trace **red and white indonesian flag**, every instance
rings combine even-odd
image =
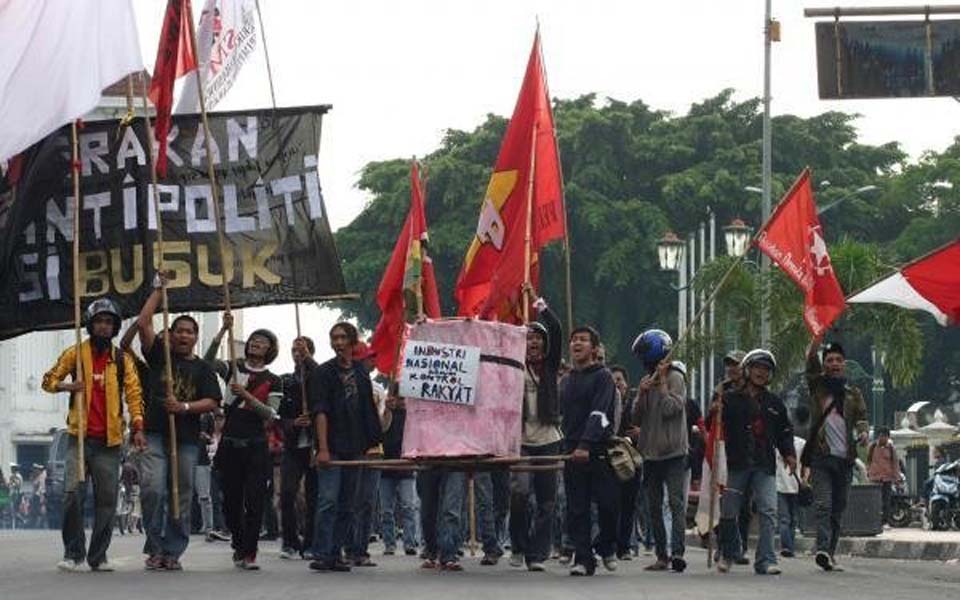
[[[144,69],[131,0],[0,0],[0,37],[3,47],[0,57],[0,162],[4,162],[67,123],[83,116],[96,107],[103,89],[129,74]]]
[[[703,461],[702,473],[697,510],[695,517],[696,529],[700,535],[705,535],[711,532],[712,528],[718,524],[720,516],[720,506],[721,490],[726,486],[728,474],[724,435],[722,424],[715,420],[707,435],[705,454]],[[711,496],[713,501],[711,506]]]
[[[846,302],[853,303],[883,303],[896,305],[904,308],[922,310],[931,313],[942,326],[960,323],[960,240],[957,240],[909,264],[893,274],[850,297]]]
[[[207,0],[200,16],[197,31],[198,57],[200,65],[200,75],[203,80],[206,105],[208,110],[213,109],[232,87],[241,68],[256,48],[258,32],[255,0]],[[196,77],[190,77],[186,79],[175,113],[194,113],[200,111]]]

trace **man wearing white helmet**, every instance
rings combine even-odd
[[[754,569],[757,575],[773,575],[780,574],[774,549],[774,538],[777,516],[776,467],[776,450],[780,453],[790,472],[795,472],[797,462],[793,441],[793,430],[786,408],[780,398],[769,391],[768,386],[776,367],[775,357],[768,351],[757,348],[746,355],[741,364],[744,377],[744,386],[722,397],[721,423],[724,429],[728,474],[727,485],[721,498],[720,543],[722,556],[717,569],[723,573],[728,572],[737,555],[739,544],[737,519],[746,495],[750,492],[757,507],[760,527]]]
[[[143,433],[143,407],[141,387],[134,360],[116,348],[111,341],[119,333],[121,319],[118,309],[110,299],[102,298],[91,303],[86,309],[85,324],[89,337],[80,346],[81,382],[76,377],[77,347],[72,345],[63,352],[54,367],[44,375],[42,388],[49,393],[71,392],[64,479],[65,493],[62,526],[65,558],[56,566],[63,571],[80,571],[85,560],[93,571],[112,571],[105,555],[110,543],[116,510],[124,423],[122,400],[125,396],[129,414],[133,445],[139,449],[147,445]],[[78,402],[84,402],[82,425],[84,429],[84,465],[92,480],[95,507],[93,528],[88,551],[85,541],[83,510],[85,487],[79,485],[77,474],[78,462],[78,440],[81,424]],[[73,382],[64,381],[68,375],[73,377]]]
[[[670,569],[682,573],[685,569],[685,507],[683,503],[687,457],[689,446],[686,416],[686,388],[683,375],[666,360],[672,348],[672,338],[663,330],[653,329],[644,332],[634,340],[632,350],[643,362],[646,374],[639,382],[633,420],[639,431],[637,447],[644,459],[644,479],[655,542],[657,561],[645,568],[651,571],[664,571]],[[667,490],[667,500],[671,515],[670,554],[667,553],[667,537],[663,518],[664,486]]]

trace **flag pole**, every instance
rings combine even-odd
[[[723,400],[722,386],[718,386],[718,395],[721,400],[718,407],[713,426],[715,432],[712,451],[713,461],[711,472],[711,485],[709,497],[709,513],[707,537],[707,569],[712,568],[713,558],[713,551],[714,531],[716,516],[716,499],[719,492],[719,481],[717,476],[719,472],[718,463],[718,450],[722,428]]]
[[[532,224],[533,202],[536,167],[536,149],[538,138],[538,122],[535,120],[532,130],[531,140],[530,167],[528,177],[528,189],[526,203],[526,224],[524,258],[524,291],[522,299],[523,320],[525,324],[530,322],[529,307],[529,300],[526,294],[526,290],[530,289],[531,281],[531,270]]]
[[[80,173],[78,130],[77,119],[71,124],[72,156],[71,166],[74,203],[72,261],[74,301],[75,343],[75,361],[74,382],[83,384],[81,324],[79,259],[80,219],[81,205],[79,179]],[[86,393],[84,388],[74,393],[73,398],[76,403],[77,415],[77,482],[81,484],[85,481]]]
[[[275,111],[277,107],[272,69],[268,49],[265,30],[263,23],[262,15],[259,0],[255,0],[255,6],[260,27],[260,33],[263,44],[271,99],[273,110]]]
[[[217,180],[212,158],[212,149],[211,134],[206,107],[206,100],[199,65],[195,72],[197,83],[197,90],[200,106],[207,162],[207,173],[210,181],[213,209],[221,263],[222,281],[225,312],[231,313],[231,298],[229,281],[227,275],[233,264],[228,265],[221,215],[220,196],[217,185]],[[231,368],[231,380],[236,381],[237,369],[233,325],[232,321],[227,329],[228,347],[228,355]],[[191,6],[187,16],[193,48],[197,49],[198,45],[195,25]]]
[[[158,184],[153,142],[154,133],[149,114],[146,78],[141,71],[141,97],[148,142],[148,152],[150,164],[152,202],[157,232],[157,263],[159,272],[165,273],[164,235],[163,231],[162,216],[159,206]],[[174,396],[171,350],[169,340],[169,311],[168,284],[165,277],[161,277],[162,336],[164,357],[164,389],[166,397]],[[178,439],[175,415],[168,413],[171,474],[179,473]],[[180,516],[179,501],[179,477],[173,474],[170,479],[171,485],[171,513],[174,519],[178,520]],[[132,80],[128,74],[128,83]]]
[[[897,267],[892,271],[874,280],[870,283],[847,295],[845,299],[849,299],[859,294],[894,274],[914,264],[930,257],[960,242],[960,238],[956,238],[946,243],[941,245],[922,255],[906,262]]]

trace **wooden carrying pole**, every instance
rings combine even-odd
[[[157,267],[159,272],[165,272],[164,240],[162,216],[159,206],[158,184],[153,142],[154,136],[147,99],[146,79],[141,72],[141,97],[148,142],[148,154],[150,162],[151,184],[151,197],[157,232]],[[166,398],[174,395],[172,362],[169,331],[170,323],[167,281],[163,276],[161,280],[162,334],[164,358],[164,389]],[[179,469],[179,463],[176,419],[174,414],[168,413],[171,496],[171,514],[176,521],[180,518]]]
[[[72,148],[72,160],[71,165],[74,203],[73,228],[72,264],[74,301],[75,341],[75,360],[74,383],[83,384],[82,358],[81,309],[80,305],[81,297],[79,269],[80,265],[79,250],[81,201],[79,180],[80,172],[78,132],[77,121],[74,121],[71,126]],[[85,448],[87,401],[85,389],[71,393],[76,409],[77,437],[77,480],[81,485],[85,480]]]
[[[708,569],[712,568],[714,531],[716,520],[716,514],[715,507],[717,495],[720,493],[719,482],[717,477],[719,470],[717,465],[719,456],[718,450],[722,429],[716,429],[712,453],[714,463],[711,472],[711,484],[709,492],[709,513],[707,537],[707,565]],[[717,412],[712,427],[717,428],[721,428],[723,420],[723,401],[722,386],[718,386],[717,393],[721,401],[718,406]]]

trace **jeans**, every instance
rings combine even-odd
[[[671,556],[682,557],[685,551],[685,528],[686,512],[683,503],[684,491],[683,489],[687,471],[685,467],[686,455],[669,459],[653,461],[648,460],[644,464],[644,485],[646,489],[650,518],[650,522],[654,537],[656,557],[660,560],[667,560],[667,533],[665,527],[663,511],[664,503],[664,486],[666,486],[666,499],[671,518],[671,530],[670,534]]]
[[[842,517],[845,510],[852,478],[851,464],[841,457],[828,456],[817,459],[811,464],[812,472],[811,481],[814,499],[814,511],[816,522],[816,552],[827,552],[832,557],[835,552],[840,537]]]
[[[759,517],[759,537],[754,564],[755,572],[765,573],[767,569],[777,563],[774,547],[774,538],[776,526],[777,506],[776,478],[774,474],[757,467],[743,469],[733,469],[729,471],[727,485],[721,497],[720,540],[721,550],[725,559],[732,561],[738,558],[737,553],[740,547],[740,534],[737,524],[743,506],[751,491]]]
[[[397,499],[399,503],[403,532],[403,545],[405,550],[417,549],[418,543],[418,521],[417,500],[415,488],[415,479],[411,477],[382,477],[380,481],[380,496],[383,542],[387,550],[394,550],[396,546],[396,522],[395,518]]]
[[[84,502],[86,494],[86,481],[78,486],[77,475],[77,436],[68,434],[65,460],[64,483],[65,488],[62,529],[65,559],[81,562],[86,558],[89,565],[96,566],[106,560],[106,553],[111,541],[117,505],[120,462],[120,446],[107,447],[102,440],[86,437],[84,453],[85,470],[93,484],[94,516],[89,552],[86,548],[84,525]]]
[[[501,556],[503,552],[500,539],[503,528],[503,522],[507,512],[504,508],[504,503],[509,509],[509,472],[506,478],[499,472],[488,472],[478,472],[475,476],[475,490],[477,506],[478,527],[484,554],[492,556]],[[505,480],[507,486],[506,490],[502,489]]]
[[[591,508],[592,501],[597,502],[597,518],[599,525],[599,533],[596,544],[596,549],[602,557],[615,555],[619,497],[616,478],[605,456],[592,456],[587,463],[566,462],[564,471],[567,505],[567,524],[571,540],[574,547],[574,562],[583,566],[591,573],[595,570],[594,546],[591,534],[593,523]]]
[[[641,482],[638,475],[625,482],[619,482],[620,504],[620,511],[618,523],[617,542],[617,554],[624,554],[631,553],[636,546],[636,529],[637,501]]]
[[[890,525],[890,520],[892,500],[892,490],[893,484],[890,482],[880,482],[881,489],[882,515],[882,523]]]
[[[421,502],[421,529],[423,537],[425,556],[430,559],[439,559],[440,563],[459,562],[458,551],[462,545],[460,520],[466,485],[464,473],[432,469],[418,473],[417,488]]]
[[[354,516],[354,507],[358,491],[360,470],[358,468],[328,467],[317,470],[317,498],[312,551],[316,559],[327,564],[332,564],[341,558],[341,550],[349,541],[348,535]],[[356,456],[330,455],[333,460],[354,460],[360,458]]]
[[[149,556],[158,556],[178,560],[186,550],[189,542],[194,471],[198,458],[199,447],[196,442],[182,441],[178,444],[178,466],[179,520],[174,519],[172,513],[167,510],[167,504],[172,502],[172,492],[168,492],[170,477],[169,442],[161,433],[146,433],[147,447],[142,456],[141,463],[143,520],[146,537],[143,552]]]
[[[797,494],[778,493],[778,507],[779,523],[780,545],[782,551],[795,552],[795,534],[798,524],[799,505]]]
[[[284,449],[282,464],[280,507],[283,539],[282,546],[285,549],[301,552],[311,547],[313,536],[317,494],[317,475],[310,465],[311,447]],[[306,506],[302,539],[301,538],[296,505],[301,480],[303,480]]]
[[[549,558],[550,546],[553,535],[553,522],[556,505],[557,489],[557,476],[555,471],[513,473],[511,480],[510,525],[511,552],[517,554],[523,554],[528,565],[532,563],[543,563]],[[546,456],[557,455],[559,448],[559,442],[540,446],[522,446],[521,455],[532,456]],[[532,525],[531,520],[530,499],[532,493],[536,499]]]
[[[237,558],[256,558],[260,530],[266,503],[271,499],[268,495],[268,479],[271,474],[272,461],[268,451],[266,441],[247,441],[246,445],[234,445],[229,439],[223,439],[220,444],[217,455],[217,464],[222,465],[224,517],[232,536],[231,543]]]
[[[195,487],[202,518],[202,524],[200,533],[205,534],[209,532],[213,527],[213,509],[211,493],[211,469],[210,465],[196,465],[194,475]]]
[[[369,556],[368,549],[370,537],[376,515],[381,473],[380,469],[362,468],[359,475],[359,480],[352,525],[348,533],[346,551],[347,557],[355,559],[361,559]]]

